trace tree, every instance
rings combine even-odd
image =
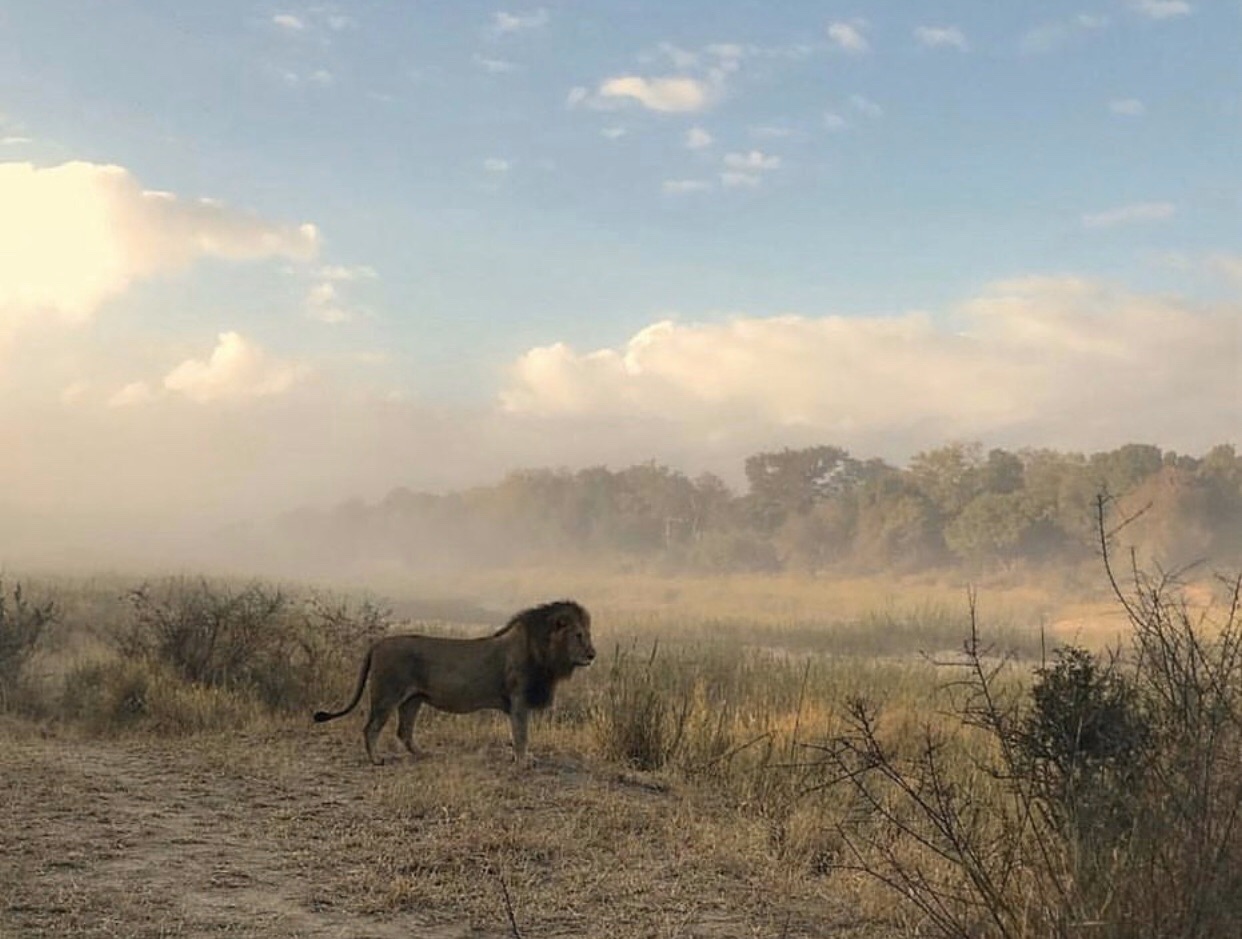
[[[1146,444],[1127,444],[1112,451],[1093,454],[1090,459],[1090,464],[1096,476],[1097,490],[1102,487],[1114,495],[1122,495],[1161,469],[1164,462],[1160,447]]]
[[[815,504],[849,491],[860,483],[862,466],[843,449],[832,446],[819,446],[799,450],[759,453],[747,458],[744,467],[749,489],[747,496],[755,524],[762,530],[773,531],[791,515],[804,514]]]
[[[961,559],[973,563],[984,563],[990,561],[1011,562],[1028,551],[1030,538],[1040,521],[1038,510],[1029,497],[1020,492],[1003,493],[985,492],[971,501],[945,529],[944,536],[949,549]]]
[[[937,449],[917,453],[910,462],[909,475],[914,485],[927,497],[943,519],[951,519],[983,489],[981,444],[957,442]]]

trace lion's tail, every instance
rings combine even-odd
[[[313,714],[313,721],[318,722],[324,722],[344,716],[354,709],[360,700],[368,677],[372,662],[373,648],[368,650],[362,662],[354,692],[350,701],[342,710],[334,712],[318,711]]]

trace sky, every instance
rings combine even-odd
[[[761,450],[829,443],[896,462],[951,440],[1089,451],[1140,441],[1192,453],[1242,439],[1242,4],[1233,0],[1093,0],[1023,4],[954,0],[913,3],[606,0],[513,5],[456,0],[323,3],[4,0],[0,7],[0,530],[0,561],[32,534],[107,545],[122,532],[177,531],[355,497],[373,500],[397,486],[440,492],[494,482],[514,467],[624,466],[650,459],[738,482],[743,457]]]

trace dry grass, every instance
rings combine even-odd
[[[429,728],[424,759],[377,769],[364,764],[356,735],[282,724],[238,734],[202,734],[177,742],[129,736],[107,740],[42,737],[12,724],[0,728],[7,757],[0,769],[0,827],[7,835],[0,873],[0,936],[194,936],[215,933],[250,936],[514,936],[533,936],[685,937],[873,935],[837,898],[828,878],[794,871],[779,860],[768,826],[699,791],[546,748],[533,771],[518,772],[510,764],[499,728],[441,721]]]
[[[905,582],[794,577],[666,578],[529,571],[462,580],[457,589],[480,602],[440,599],[428,607],[396,595],[393,608],[423,619],[418,628],[478,636],[514,609],[552,596],[576,596],[593,610],[600,658],[561,689],[556,708],[531,727],[536,768],[520,773],[510,766],[505,721],[496,715],[451,716],[425,712],[416,734],[426,756],[375,769],[364,762],[359,716],[317,729],[242,691],[188,684],[155,662],[116,661],[105,640],[126,621],[117,584],[61,583],[67,622],[34,663],[42,690],[43,723],[0,723],[0,829],[13,849],[0,855],[0,936],[406,936],[788,937],[897,935],[901,911],[875,885],[843,870],[840,824],[854,809],[843,787],[829,787],[822,748],[840,734],[851,703],[861,697],[882,703],[878,732],[899,744],[941,724],[947,702],[938,689],[955,676],[928,660],[958,649],[969,628],[964,584],[930,578]],[[1001,586],[982,595],[984,639],[1026,658],[1012,676],[1020,688],[1045,639],[1107,645],[1114,615],[1091,597],[1056,598],[1053,586]],[[352,684],[359,645],[337,658],[321,653],[312,694],[323,706],[341,701]],[[381,746],[398,752],[390,731]]]

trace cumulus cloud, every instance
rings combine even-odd
[[[943,27],[919,26],[914,31],[914,36],[919,43],[930,48],[944,47],[967,51],[969,47],[965,36],[961,29],[955,26]]]
[[[607,79],[602,82],[593,96],[583,89],[575,89],[570,98],[571,106],[584,101],[596,107],[609,107],[627,100],[635,101],[650,110],[667,113],[684,113],[705,110],[712,102],[712,86],[706,81],[686,76],[673,76],[649,78],[633,75],[625,75]]]
[[[294,32],[300,32],[306,30],[306,24],[301,18],[295,15],[287,13],[272,15],[272,23],[276,26],[282,29]]]
[[[505,74],[510,73],[516,70],[516,65],[510,61],[499,59],[486,57],[475,53],[473,60],[476,64],[485,71],[491,74]]]
[[[278,257],[306,261],[317,252],[319,237],[314,225],[282,225],[210,200],[186,200],[169,193],[145,190],[129,172],[118,166],[73,162],[43,169],[28,163],[0,163],[0,304],[0,324],[51,313],[74,323],[89,319],[103,303],[141,279],[182,270],[198,259],[211,257],[239,261]]]
[[[1084,37],[1105,29],[1110,21],[1105,17],[1088,14],[1080,14],[1070,19],[1046,22],[1031,28],[1022,36],[1019,46],[1021,51],[1028,54],[1041,54],[1054,52]]]
[[[1088,228],[1105,228],[1147,222],[1167,220],[1175,215],[1176,207],[1170,202],[1152,202],[1127,205],[1095,213],[1087,213],[1082,216],[1082,224]]]
[[[778,156],[766,154],[758,150],[752,150],[745,153],[729,153],[724,156],[723,161],[726,166],[733,170],[748,171],[764,171],[775,170],[781,166],[781,160]]]
[[[828,24],[827,35],[833,44],[847,53],[858,55],[867,53],[870,49],[870,44],[861,31],[864,24],[860,21],[848,22],[839,21]]]
[[[1097,446],[1112,440],[1155,439],[1174,446],[1206,446],[1242,424],[1242,401],[1236,393],[1239,309],[1200,310],[1171,301],[1134,295],[1096,282],[1074,278],[1031,277],[993,284],[945,321],[921,312],[866,317],[740,316],[713,323],[658,322],[640,331],[621,347],[581,353],[562,343],[531,349],[514,363],[499,402],[508,413],[548,419],[674,423],[685,433],[710,439],[731,433],[774,434],[776,428],[808,429],[822,438],[858,447],[895,444],[906,451],[956,437],[979,437],[1022,444]]]
[[[338,285],[376,279],[377,273],[369,266],[326,265],[317,271],[317,282],[310,287],[306,299],[306,311],[309,318],[331,325],[336,325],[353,322],[358,316],[345,301]]]
[[[701,127],[696,126],[689,129],[685,135],[685,145],[688,149],[697,150],[709,147],[713,142],[713,138],[711,134]]]
[[[153,400],[155,393],[148,383],[141,381],[136,381],[127,384],[108,398],[107,405],[114,408],[139,406]],[[67,393],[62,395],[62,401],[71,402],[76,395],[68,395],[69,389],[65,389]]]
[[[547,9],[542,7],[530,12],[520,13],[511,13],[504,11],[499,11],[494,14],[492,22],[493,33],[498,36],[510,35],[543,27],[549,23],[549,15]]]
[[[701,179],[672,179],[663,181],[661,189],[665,194],[676,195],[706,191],[711,189],[711,183]]]
[[[883,116],[884,112],[882,106],[873,100],[858,94],[854,94],[849,99],[850,107],[859,113],[867,117],[877,119]]]
[[[328,280],[313,285],[308,292],[306,300],[307,313],[311,318],[323,323],[335,325],[351,322],[354,318],[353,313],[344,307],[336,285]]]
[[[228,402],[284,394],[306,375],[306,368],[300,364],[271,359],[261,347],[236,332],[230,331],[219,334],[215,348],[207,359],[188,359],[171,370],[163,379],[163,388],[178,393],[198,403]]]
[[[1162,20],[1186,16],[1192,12],[1192,5],[1184,0],[1133,0],[1131,6],[1139,13],[1151,19]]]
[[[1109,110],[1114,114],[1122,116],[1142,116],[1145,112],[1145,107],[1142,101],[1134,98],[1126,98],[1124,99],[1116,99],[1109,102]]]

